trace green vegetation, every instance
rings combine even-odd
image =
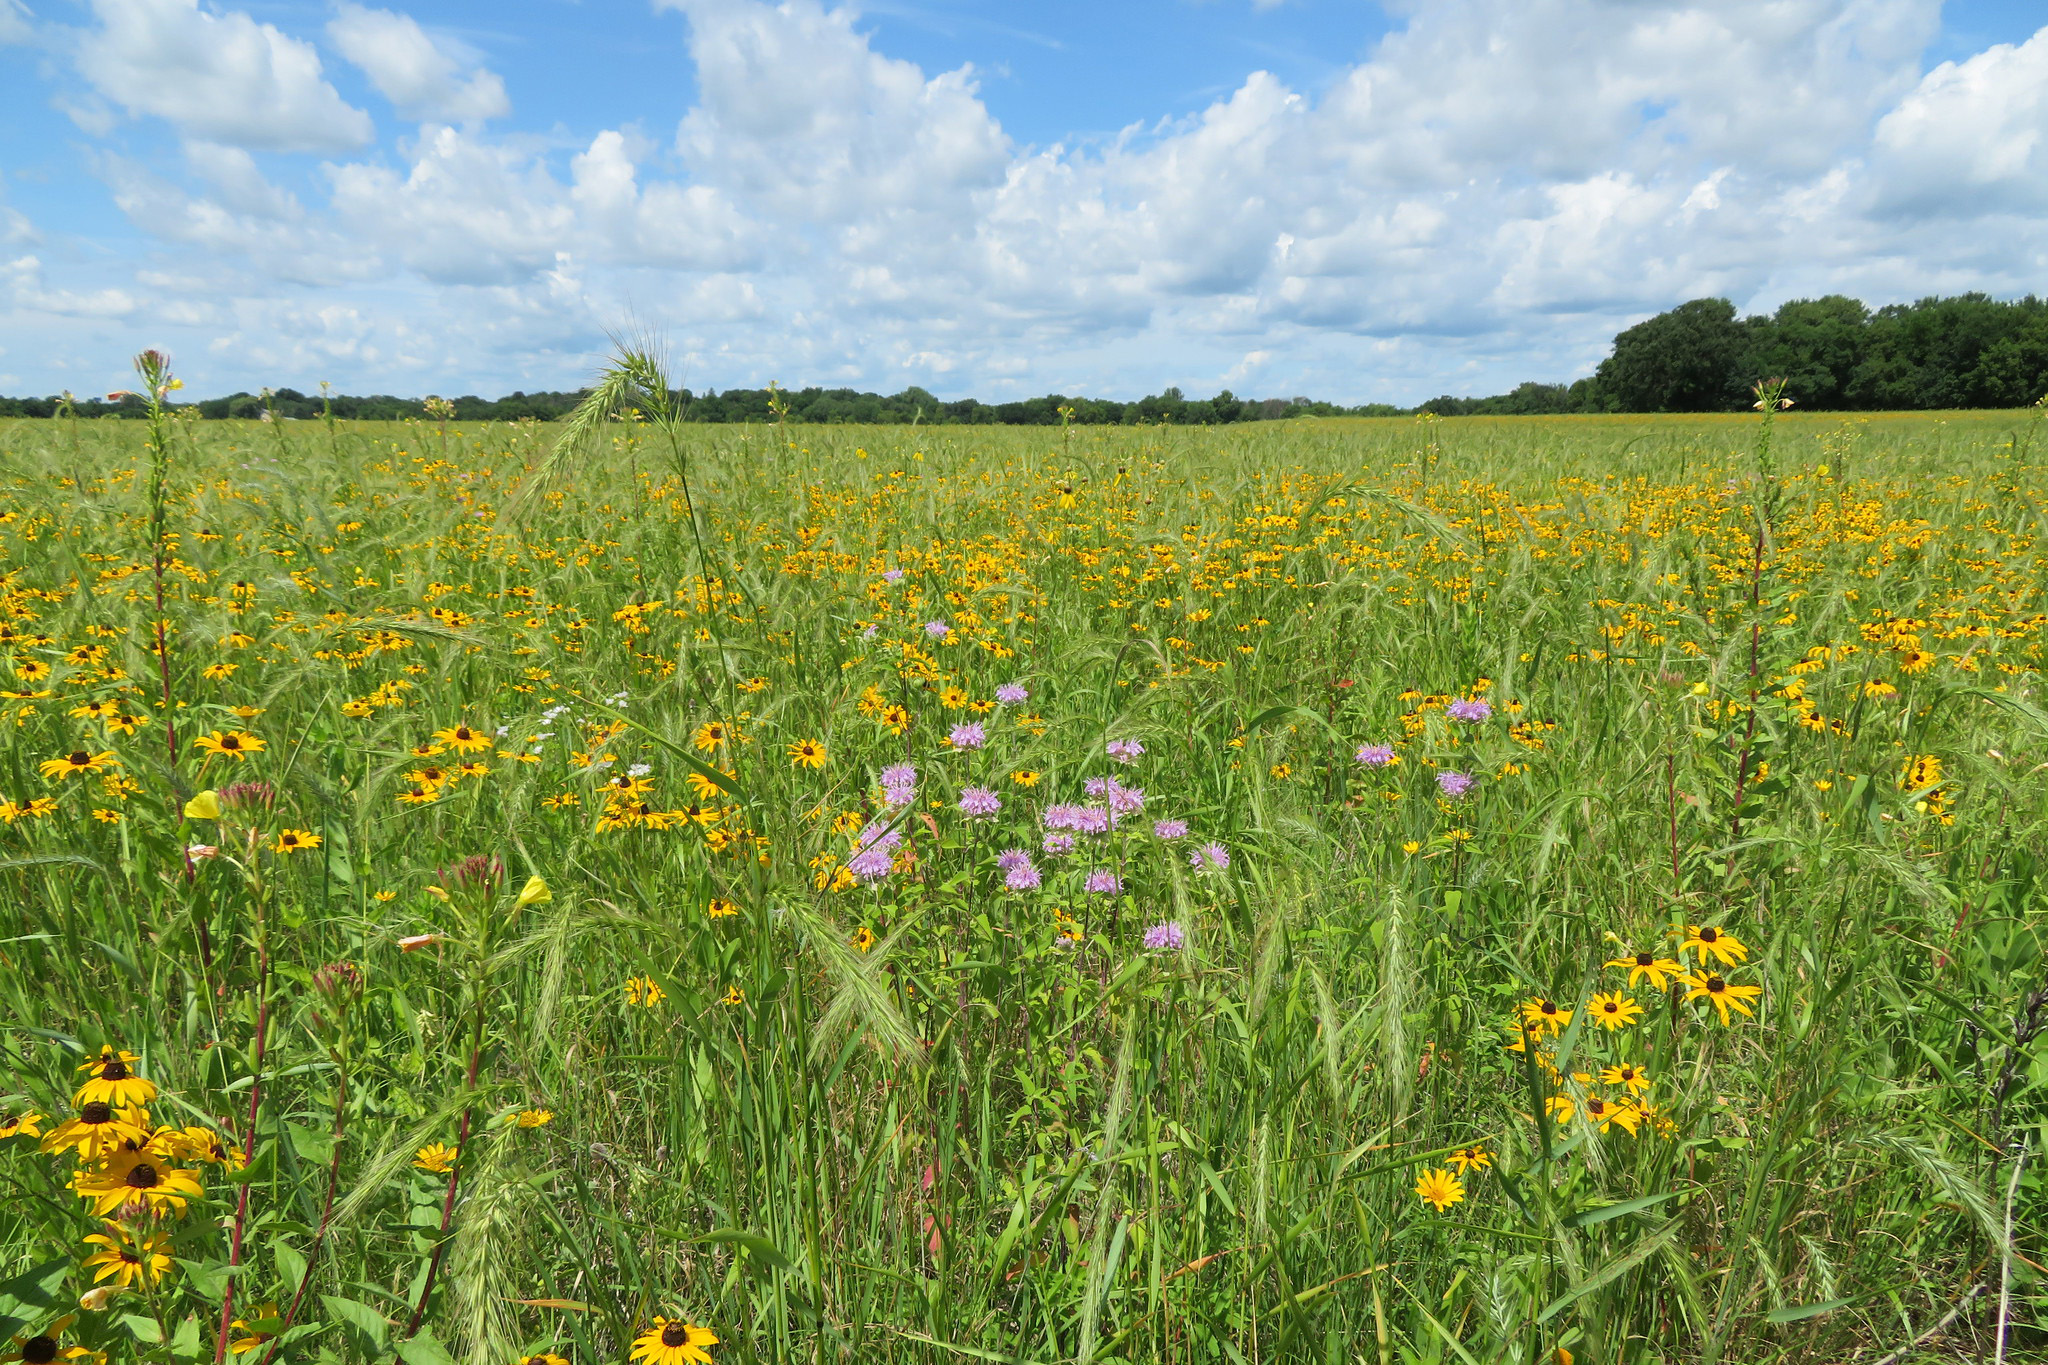
[[[155,402],[145,423],[0,423],[0,648],[8,686],[0,815],[0,1322],[26,1360],[320,1362],[1075,1361],[1638,1363],[1885,1360],[2039,1351],[2048,1119],[2048,714],[2041,697],[2045,459],[2029,415],[1364,420],[1203,427],[988,430],[688,425],[645,360],[629,356],[570,426],[195,422]]]

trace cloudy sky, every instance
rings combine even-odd
[[[2006,295],[2048,289],[2048,5],[2036,0],[905,0],[516,0],[0,0],[0,394],[117,388],[126,356],[145,345],[167,347],[196,395],[284,385],[412,395],[575,387],[617,328],[659,331],[691,386],[839,384],[998,398],[1054,391],[1128,397],[1162,388],[1406,402],[1586,374],[1619,327],[1690,297],[1723,293],[1748,310],[1834,290],[1881,302],[1976,288]]]

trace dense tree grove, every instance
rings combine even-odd
[[[1570,384],[1523,383],[1509,393],[1487,397],[1441,396],[1412,409],[1378,402],[1351,408],[1304,397],[1243,400],[1227,389],[1208,399],[1188,399],[1178,387],[1131,402],[1057,395],[993,404],[970,398],[948,402],[916,386],[888,396],[846,388],[740,389],[680,394],[690,420],[714,423],[760,422],[1057,425],[1064,419],[1087,424],[1217,424],[1307,416],[1362,415],[1522,415],[1591,412],[1713,412],[1746,408],[1756,381],[1780,376],[1801,407],[1826,410],[1892,410],[2021,407],[2048,395],[2048,301],[2031,296],[2009,301],[1975,293],[1872,308],[1842,295],[1789,301],[1772,313],[1741,317],[1727,298],[1696,299],[1623,330],[1594,374]],[[442,416],[464,421],[562,418],[577,404],[582,392],[515,393],[492,401],[468,394],[435,411],[426,400],[388,396],[312,396],[285,387],[262,395],[240,393],[190,404],[200,417],[371,420]],[[137,397],[0,399],[0,417],[140,417],[146,409]]]

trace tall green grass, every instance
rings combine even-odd
[[[582,428],[207,423],[169,432],[165,636],[181,758],[163,757],[146,432],[117,422],[0,426],[10,659],[57,666],[6,700],[5,796],[62,800],[0,828],[6,1105],[65,1117],[82,1055],[125,1046],[163,1090],[158,1121],[209,1123],[255,1155],[173,1225],[179,1264],[157,1293],[121,1295],[58,1334],[116,1359],[213,1359],[223,1315],[252,1360],[620,1360],[657,1313],[711,1327],[715,1360],[1537,1362],[1845,1361],[1984,1354],[2041,1348],[2044,959],[2043,460],[2023,415],[1777,419],[1771,469],[1758,468],[1755,418],[1337,421],[1216,430],[684,428],[673,445],[654,415]],[[70,1162],[17,1137],[0,1148],[0,1316],[34,1336],[88,1288]],[[1582,1004],[1622,980],[1604,961],[1686,924],[1724,925],[1749,944],[1754,1020],[1639,989],[1643,1023],[1606,1035]],[[1124,895],[1004,894],[994,854],[1039,843],[1034,811],[1111,772],[1146,791],[1146,808],[1082,865],[1118,868]],[[873,888],[819,890],[815,857],[849,853],[832,816],[875,806],[880,767],[917,762],[919,802],[896,822],[917,859]],[[597,831],[604,779],[648,763],[656,808],[724,804],[766,847],[718,854],[695,829]],[[1649,1066],[1666,1131],[1602,1132],[1541,1103],[1612,1090],[1572,1075],[1623,1058]],[[435,803],[400,805],[414,746],[457,722],[509,733]],[[1559,1081],[1504,1047],[1514,1007],[1542,995],[1581,1009],[1553,1045]],[[1494,1159],[1441,1214],[1416,1197],[1416,1175],[1475,1143]],[[134,794],[36,773],[83,739],[117,752]],[[187,821],[184,800],[241,779],[270,783],[276,802]],[[70,706],[125,695],[152,723],[109,742]],[[267,741],[248,763],[204,759],[192,737],[241,727]],[[938,700],[946,680],[980,700],[1018,680],[1031,700],[978,718]],[[1489,698],[1490,722],[1452,723],[1408,694]],[[414,1167],[415,1152],[468,1131],[457,1181]],[[1005,812],[977,825],[952,804],[971,781],[998,789]],[[867,686],[917,715],[900,737],[860,711]],[[1862,627],[1917,620],[1930,665]],[[1431,764],[1478,775],[1469,797],[1439,803]],[[715,719],[751,738],[720,755],[691,743]],[[983,720],[987,749],[945,753],[950,725]],[[1939,789],[1902,787],[1902,764],[1937,756]],[[1401,740],[1399,767],[1362,768],[1355,747]],[[267,852],[283,827],[321,834],[315,853]],[[1790,677],[1841,731],[1801,726]],[[1146,951],[1143,929],[1172,919],[1187,947]],[[1225,844],[1227,871],[1191,870],[1190,845]],[[832,755],[816,772],[784,757],[803,738]],[[1128,771],[1103,754],[1116,737],[1146,746]],[[939,646],[921,624],[981,616]],[[1148,833],[1165,816],[1194,826],[1170,847]],[[629,1003],[628,977],[659,986],[658,1006]],[[67,655],[98,643],[125,677]],[[1794,675],[1816,646],[1857,647]],[[927,679],[890,642],[933,656]],[[535,874],[552,898],[514,905]]]

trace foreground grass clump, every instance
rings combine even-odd
[[[537,426],[19,423],[0,429],[5,744],[0,1316],[23,1361],[402,1360],[405,1365],[786,1360],[1686,1362],[1847,1359],[2041,1344],[2044,975],[2043,466],[2025,418],[1358,422],[1205,430],[675,429],[626,373],[606,396],[648,420]]]

